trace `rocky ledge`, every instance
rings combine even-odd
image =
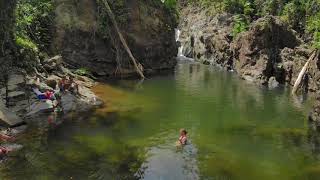
[[[95,85],[95,81],[88,77],[79,75],[64,67],[61,55],[45,60],[45,65],[43,71],[36,71],[36,73],[32,75],[19,71],[20,72],[12,72],[9,77],[7,92],[5,88],[1,89],[0,95],[4,101],[0,101],[0,120],[1,124],[0,129],[0,141],[7,143],[0,146],[7,147],[13,151],[20,149],[21,148],[11,148],[13,142],[19,141],[20,134],[26,130],[26,125],[32,124],[32,126],[36,126],[42,129],[45,129],[54,123],[55,126],[63,122],[64,119],[68,118],[70,114],[86,112],[104,104],[90,89]],[[65,76],[73,77],[75,82],[79,88],[77,93],[69,92],[60,92],[57,88],[57,83]],[[54,107],[54,101],[50,100],[39,100],[37,96],[33,91],[33,88],[38,88],[42,93],[48,90],[55,91],[57,98],[59,94],[59,103],[58,107]],[[50,74],[46,73],[50,70]]]
[[[297,34],[292,30],[277,17],[271,16],[267,16],[259,19],[252,23],[247,31],[239,34],[234,38],[232,32],[233,23],[235,17],[229,14],[220,14],[213,17],[207,15],[205,10],[195,7],[191,7],[187,6],[182,9],[180,25],[181,35],[179,40],[181,45],[183,55],[192,58],[205,64],[212,64],[220,66],[226,70],[235,71],[241,78],[273,88],[283,85],[288,85],[293,86],[297,78],[299,73],[313,51],[302,40],[298,38]],[[300,90],[303,93],[309,92],[320,93],[320,62],[318,58],[310,63],[308,70],[303,80]],[[310,120],[320,122],[320,98],[318,98],[310,115]]]

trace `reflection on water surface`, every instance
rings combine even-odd
[[[165,180],[176,179],[254,179],[318,179],[320,174],[319,151],[320,138],[316,131],[309,129],[306,117],[309,106],[308,102],[300,103],[291,97],[286,89],[267,90],[238,79],[235,75],[211,67],[198,64],[178,64],[175,75],[171,75],[151,78],[139,84],[134,81],[121,81],[115,82],[110,85],[99,85],[94,90],[107,102],[105,107],[93,112],[74,117],[55,128],[41,129],[36,125],[32,126],[25,147],[22,152],[14,156],[1,167],[1,179],[71,179],[138,179],[161,179]],[[180,127],[189,130],[189,137],[192,143],[181,150],[177,149],[175,145]]]

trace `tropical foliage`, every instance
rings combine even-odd
[[[15,39],[17,44],[18,45],[23,48],[30,49],[34,51],[43,50],[47,50],[51,39],[50,33],[53,20],[53,2],[50,0],[19,0],[17,4],[15,13],[16,15]]]
[[[234,19],[235,23],[234,21],[234,25],[232,31],[232,36],[235,37],[240,33],[246,31],[248,28],[248,22],[243,16],[237,15],[236,15]]]

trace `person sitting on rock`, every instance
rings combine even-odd
[[[67,91],[77,94],[79,94],[79,87],[77,83],[76,83],[72,77],[63,77],[59,82],[58,84],[61,92],[65,92]]]
[[[34,93],[36,94],[38,99],[41,100],[56,100],[55,95],[55,93],[49,90],[45,90],[47,91],[44,93],[43,93],[37,88],[33,88]]]
[[[75,94],[79,94],[79,86],[74,80],[71,76],[70,78],[70,82],[69,80],[70,84],[70,86],[69,91],[75,93]]]
[[[63,77],[62,78],[58,83],[59,88],[61,92],[65,92],[67,83],[68,83],[67,77],[65,76]]]

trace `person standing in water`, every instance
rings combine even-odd
[[[187,131],[184,129],[180,129],[180,135],[178,143],[180,145],[186,145],[187,143]]]

